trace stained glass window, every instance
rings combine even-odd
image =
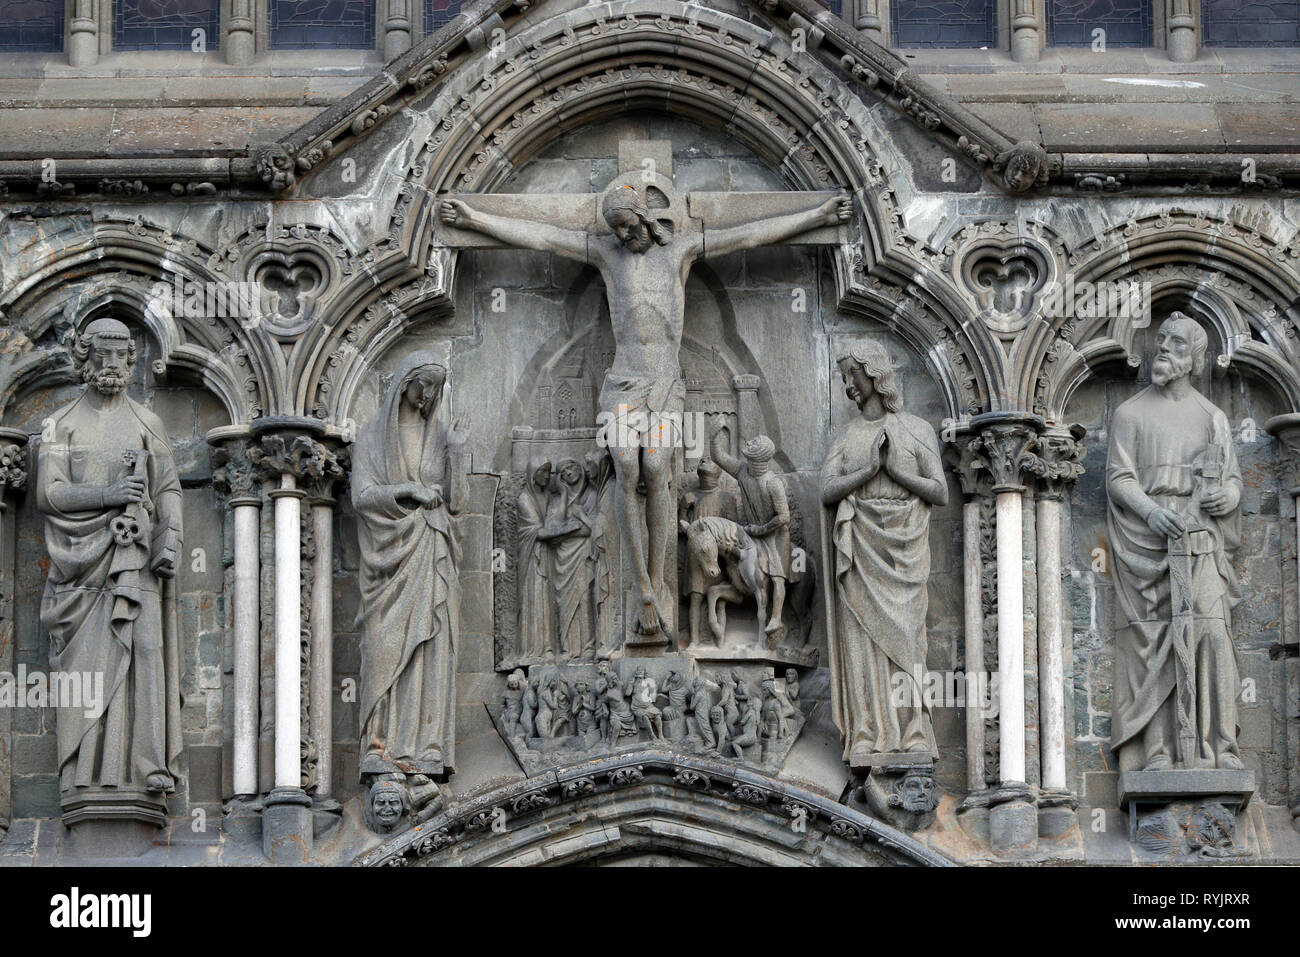
[[[1300,41],[1300,0],[1202,0],[1202,23],[1203,43],[1207,46],[1296,46]]]
[[[195,37],[193,31],[198,28],[204,30],[204,49],[213,50],[219,48],[218,0],[116,0],[114,7],[114,48],[121,50],[191,50]]]
[[[374,47],[375,13],[375,0],[270,0],[270,44],[273,49],[367,49]]]
[[[39,52],[60,51],[63,47],[64,13],[64,0],[0,0],[0,51],[13,52]]]
[[[464,0],[424,0],[424,25],[426,34],[432,34],[452,20],[460,11]]]
[[[894,45],[904,48],[967,48],[992,47],[996,45],[994,0],[895,0],[890,6]]]
[[[1151,29],[1151,0],[1049,0],[1047,9],[1048,45],[1090,47],[1094,39],[1093,31],[1099,28],[1104,30],[1105,47],[1145,47],[1150,45]]]

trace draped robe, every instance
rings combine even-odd
[[[49,420],[37,457],[37,507],[44,515],[50,564],[39,620],[50,636],[50,662],[54,674],[80,674],[82,684],[102,674],[103,696],[100,709],[91,709],[89,698],[58,707],[56,737],[61,789],[90,786],[145,787],[148,774],[166,773],[175,778],[182,742],[180,719],[179,654],[174,608],[163,607],[163,582],[148,566],[170,531],[179,550],[181,527],[181,490],[172,452],[160,419],[122,394],[106,409],[95,409],[88,392]],[[111,525],[131,507],[86,507],[74,498],[80,490],[111,485],[133,469],[123,461],[127,450],[147,455],[144,508],[130,510],[140,517],[141,541],[128,545],[116,543]]]
[[[557,631],[561,651],[565,656],[595,658],[595,649],[590,612],[593,580],[590,537],[591,520],[584,508],[587,483],[585,473],[575,460],[561,462],[560,471],[567,465],[576,466],[580,477],[574,486],[569,486],[561,479],[548,505],[547,525],[555,529],[575,519],[589,534],[571,533],[551,539],[552,570],[558,616]]]
[[[1238,664],[1231,636],[1231,610],[1239,600],[1235,574],[1227,553],[1239,543],[1240,509],[1216,518],[1200,509],[1200,497],[1207,492],[1206,466],[1222,485],[1234,484],[1239,494],[1242,480],[1225,414],[1194,389],[1177,401],[1149,387],[1118,407],[1111,423],[1107,466],[1108,526],[1117,605],[1112,741],[1123,771],[1141,768],[1160,753],[1172,758],[1176,755],[1175,686],[1176,667],[1170,629],[1172,610],[1168,539],[1148,527],[1145,514],[1136,514],[1123,500],[1170,509],[1199,530],[1190,532],[1192,621],[1190,643],[1197,688],[1194,767],[1214,768],[1226,753],[1240,758],[1237,743]]]
[[[924,673],[927,641],[925,625],[928,602],[930,504],[894,481],[882,468],[837,504],[828,530],[827,509],[823,509],[823,539],[830,551],[832,609],[827,609],[834,631],[827,642],[831,660],[833,717],[843,736],[844,758],[847,762],[855,745],[865,744],[873,754],[935,750],[931,719],[917,679]],[[901,457],[903,469],[912,474],[942,475],[937,443],[932,427],[917,417],[902,411],[888,412],[876,421],[857,416],[832,445],[823,467],[822,484],[862,468],[882,429],[889,435],[888,457]]]
[[[463,505],[467,481],[464,457],[449,446],[446,428],[437,421],[435,408],[424,420],[417,455],[404,451],[400,425],[403,393],[422,369],[438,361],[432,354],[415,353],[400,365],[379,412],[358,434],[353,456],[352,497],[358,516],[362,618],[360,704],[363,768],[368,755],[383,767],[408,772],[440,773],[454,770],[455,653],[460,626],[459,546],[452,518]],[[437,508],[412,507],[396,500],[396,485],[412,483],[443,488],[443,503]],[[429,756],[434,752],[441,754],[441,766]]]
[[[551,582],[550,545],[537,537],[545,525],[547,505],[546,491],[537,489],[533,477],[542,464],[540,460],[531,464],[518,500],[517,517],[518,630],[521,661],[539,661],[549,652],[554,652],[555,620]]]

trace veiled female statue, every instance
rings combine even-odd
[[[459,630],[459,548],[452,519],[467,502],[468,482],[464,447],[469,423],[458,417],[449,429],[437,420],[448,372],[433,353],[415,353],[402,360],[377,414],[359,433],[354,450],[352,498],[358,517],[363,628],[361,644],[360,711],[362,733],[360,770],[363,774],[389,772],[439,774],[453,770],[455,647]]]
[[[560,462],[558,488],[548,504],[546,526],[541,534],[549,543],[552,549],[554,584],[558,618],[556,631],[561,655],[567,658],[595,658],[595,646],[591,620],[592,572],[590,539],[593,521],[585,510],[587,486],[587,477],[583,465],[570,457]]]
[[[538,457],[531,462],[517,505],[517,549],[518,633],[521,662],[535,663],[554,653],[555,617],[552,597],[550,545],[543,537],[548,509],[552,467],[549,460]]]
[[[930,563],[928,535],[931,506],[946,504],[948,494],[935,432],[925,421],[902,410],[888,355],[879,344],[868,342],[854,347],[837,362],[847,393],[859,408],[859,415],[834,439],[822,470],[823,532],[833,716],[843,738],[845,760],[854,768],[870,765],[874,754],[935,751],[932,724],[917,680],[925,670],[927,591]]]

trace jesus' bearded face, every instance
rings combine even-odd
[[[610,208],[605,215],[606,222],[625,247],[637,254],[646,253],[653,243],[649,230],[643,219],[632,210],[624,208]]]

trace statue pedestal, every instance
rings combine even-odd
[[[167,823],[165,795],[140,788],[86,787],[64,792],[61,798],[62,822],[71,829],[73,847],[77,856],[89,858],[137,857],[149,850],[157,833]]]
[[[306,864],[311,859],[314,842],[314,828],[311,797],[300,788],[275,788],[263,799],[262,824],[263,852],[276,865]]]
[[[1196,769],[1172,769],[1153,771],[1139,770],[1120,773],[1118,786],[1119,804],[1129,812],[1130,840],[1137,841],[1140,812],[1176,802],[1214,803],[1222,805],[1235,815],[1245,809],[1256,789],[1255,773],[1249,770]]]
[[[730,664],[750,664],[767,665],[782,670],[787,667],[804,668],[816,667],[818,659],[818,648],[792,648],[784,646],[768,648],[761,644],[725,644],[721,646],[701,643],[688,646],[682,652],[701,666],[716,666]]]

